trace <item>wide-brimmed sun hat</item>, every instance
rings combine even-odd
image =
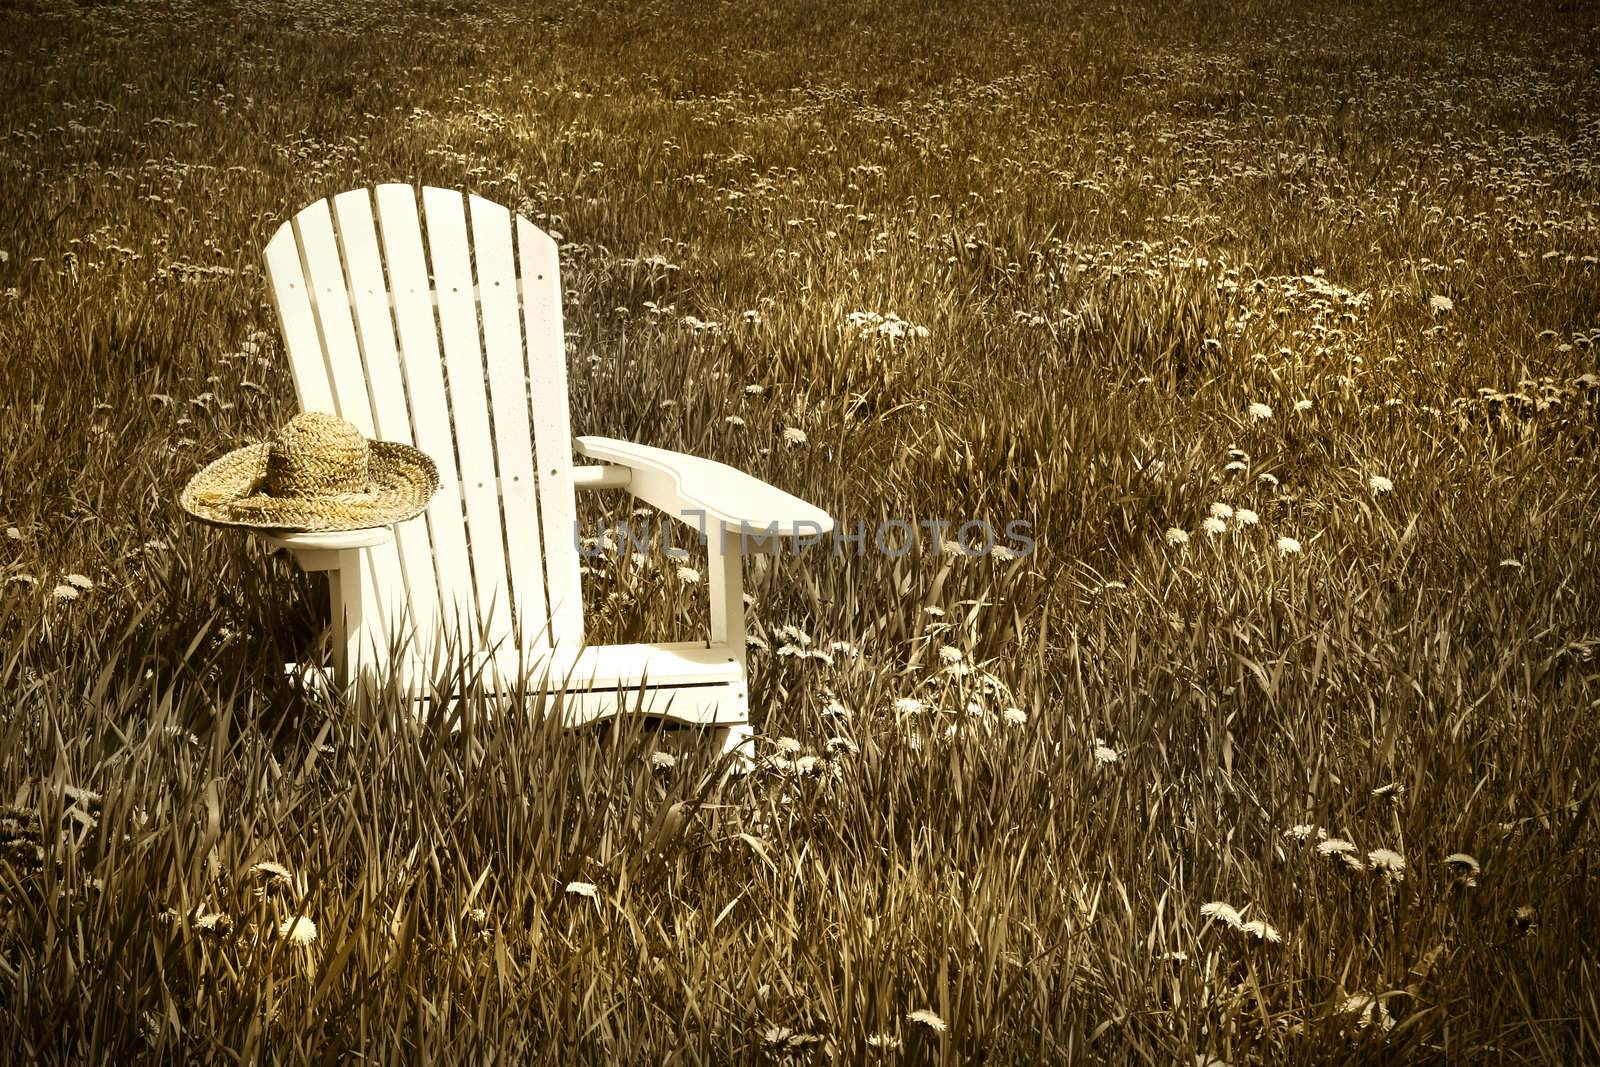
[[[434,462],[419,449],[399,443],[367,440],[355,426],[335,415],[306,411],[289,420],[269,441],[233,450],[206,466],[190,480],[180,496],[180,505],[193,516],[213,524],[293,531],[340,531],[392,525],[420,514],[440,484]]]

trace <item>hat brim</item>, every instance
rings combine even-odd
[[[196,518],[215,525],[301,532],[330,532],[388,526],[420,515],[439,485],[437,470],[431,458],[416,448],[395,442],[369,441],[369,491],[301,497],[273,496],[260,491],[271,445],[264,443],[233,450],[206,466],[190,480],[180,495],[180,507]]]

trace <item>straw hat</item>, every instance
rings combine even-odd
[[[334,415],[308,411],[292,418],[270,441],[237,449],[212,462],[192,478],[179,497],[181,506],[197,518],[214,524],[299,531],[339,531],[391,525],[420,514],[439,485],[436,467],[427,455],[412,447],[394,442],[368,441],[352,424]]]

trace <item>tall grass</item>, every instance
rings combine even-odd
[[[0,1042],[9,1061],[749,1062],[1582,1062],[1600,1057],[1596,914],[1600,444],[1600,101],[1591,90],[1600,32],[1578,4],[1510,15],[1489,4],[959,4],[319,5],[12,5],[0,54],[0,689]],[[318,654],[325,591],[249,541],[184,522],[174,497],[200,463],[286,419],[293,397],[256,257],[277,223],[317,196],[390,179],[469,189],[521,209],[562,241],[574,427],[727,460],[870,529],[882,518],[1031,521],[1038,551],[1018,559],[827,552],[750,563],[759,770],[725,785],[702,744],[631,721],[571,734],[497,709],[477,687],[419,720],[380,697],[350,706],[295,686],[280,664]],[[591,627],[600,641],[686,637],[705,624],[704,593],[664,559],[616,553],[587,563]],[[858,311],[897,316],[927,336],[864,333]]]

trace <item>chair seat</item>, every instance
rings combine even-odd
[[[418,701],[425,701],[438,693],[438,686],[456,677],[480,678],[490,692],[507,695],[525,683],[527,693],[539,700],[538,710],[546,714],[559,709],[566,725],[575,726],[625,710],[681,722],[709,725],[742,722],[747,718],[748,696],[742,665],[732,646],[702,642],[590,646],[572,651],[551,650],[523,655],[514,649],[475,656],[470,664],[437,664],[420,655],[389,667],[380,677],[392,677]]]

